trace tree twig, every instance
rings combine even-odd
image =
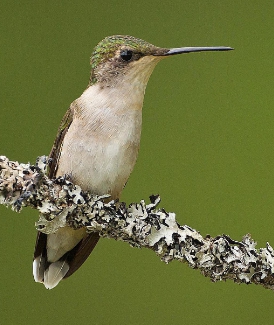
[[[233,240],[228,235],[223,235],[213,238],[209,235],[202,237],[199,232],[186,225],[179,225],[174,213],[169,213],[162,209],[156,209],[160,201],[160,196],[150,196],[150,205],[143,202],[130,204],[128,207],[123,203],[112,201],[107,203],[103,200],[109,196],[100,196],[92,195],[81,190],[79,186],[75,185],[66,177],[62,177],[52,180],[48,179],[45,173],[47,166],[47,158],[43,156],[38,158],[35,166],[11,161],[4,156],[0,156],[0,203],[11,207],[14,211],[18,212],[24,207],[29,206],[40,211],[40,217],[35,227],[40,231],[46,233],[53,233],[59,228],[69,224],[72,228],[86,227],[88,232],[99,231],[101,236],[128,242],[131,246],[151,249],[166,263],[176,260],[186,263],[192,268],[200,270],[202,274],[208,277],[213,281],[217,281],[230,279],[238,283],[252,283],[259,284],[274,291],[274,250],[267,242],[266,248],[255,249],[256,243],[249,235],[245,235],[241,242]]]

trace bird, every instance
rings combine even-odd
[[[52,179],[61,176],[68,175],[72,182],[80,186],[82,190],[98,195],[109,194],[109,200],[118,199],[132,171],[137,159],[140,143],[142,123],[142,109],[145,91],[150,76],[158,62],[165,58],[175,55],[193,52],[212,51],[229,51],[231,47],[218,46],[212,47],[195,47],[163,48],[155,46],[141,39],[126,35],[115,35],[104,38],[94,49],[91,56],[91,71],[88,86],[81,96],[72,102],[62,120],[49,157],[48,177]],[[33,260],[33,274],[35,282],[42,282],[47,289],[55,288],[61,280],[69,277],[80,267],[90,254],[96,245],[100,237],[98,232],[87,233],[85,227],[75,230],[68,226],[58,229],[55,233],[45,234],[38,230]]]

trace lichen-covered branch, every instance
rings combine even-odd
[[[213,281],[231,279],[235,282],[248,284],[252,283],[260,284],[269,289],[274,289],[274,250],[267,242],[266,248],[256,249],[256,244],[249,235],[245,235],[241,242],[232,240],[229,236],[223,235],[213,238],[209,236],[203,237],[197,231],[186,225],[180,226],[176,220],[174,213],[169,213],[162,209],[156,209],[160,200],[159,196],[150,196],[151,203],[146,205],[144,201],[127,206],[123,203],[112,201],[105,204],[104,200],[107,196],[94,196],[82,191],[80,187],[72,183],[65,177],[60,177],[54,180],[48,179],[45,174],[46,166],[46,157],[40,157],[35,166],[9,161],[5,156],[0,156],[0,203],[11,207],[18,212],[25,206],[29,206],[40,211],[40,218],[36,225],[37,230],[46,233],[55,232],[58,228],[68,225],[75,228],[86,227],[88,232],[99,231],[101,236],[128,242],[131,246],[148,248],[154,251],[163,261],[167,263],[173,260],[178,260],[186,263],[191,267],[199,270]]]

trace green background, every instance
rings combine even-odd
[[[142,141],[138,161],[121,198],[128,203],[145,199],[152,193],[160,193],[165,210],[176,212],[179,223],[190,225],[205,235],[209,233],[213,236],[224,233],[239,241],[245,233],[250,233],[261,248],[268,241],[274,245],[273,226],[274,198],[274,80],[273,1],[108,1],[2,1],[0,5],[0,94],[1,120],[0,153],[20,162],[34,162],[37,156],[49,153],[61,118],[72,101],[80,95],[87,85],[89,77],[89,58],[93,48],[103,37],[114,34],[127,34],[142,38],[156,45],[165,47],[225,45],[235,47],[234,52],[202,53],[177,56],[165,60],[157,66],[148,84],[144,103]],[[38,213],[27,208],[19,215],[1,206],[0,261],[0,324],[247,324],[269,324],[273,322],[274,293],[257,286],[236,285],[232,282],[214,284],[186,265],[175,262],[165,266],[151,251],[134,249],[124,243],[103,239],[88,260],[76,274],[50,291],[32,280],[32,256],[36,233],[34,225]]]

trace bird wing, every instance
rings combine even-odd
[[[47,253],[48,235],[45,234],[38,231],[37,236],[34,254],[33,265],[33,273],[35,281],[44,283],[45,286],[50,289],[56,286],[59,282],[61,280],[70,276],[80,267],[90,254],[96,245],[100,237],[98,232],[94,232],[89,234],[84,234],[83,238],[70,250],[66,252],[63,256],[56,261],[52,262],[48,261]],[[51,179],[55,177],[58,169],[58,166],[64,138],[73,120],[73,104],[72,104],[62,119],[59,129],[51,151],[49,157],[48,177]],[[69,231],[66,239],[68,242],[71,235],[71,231]]]
[[[73,105],[71,105],[62,119],[59,127],[58,132],[49,156],[49,160],[48,177],[51,179],[56,176],[59,161],[63,143],[64,138],[72,122],[73,118]]]

